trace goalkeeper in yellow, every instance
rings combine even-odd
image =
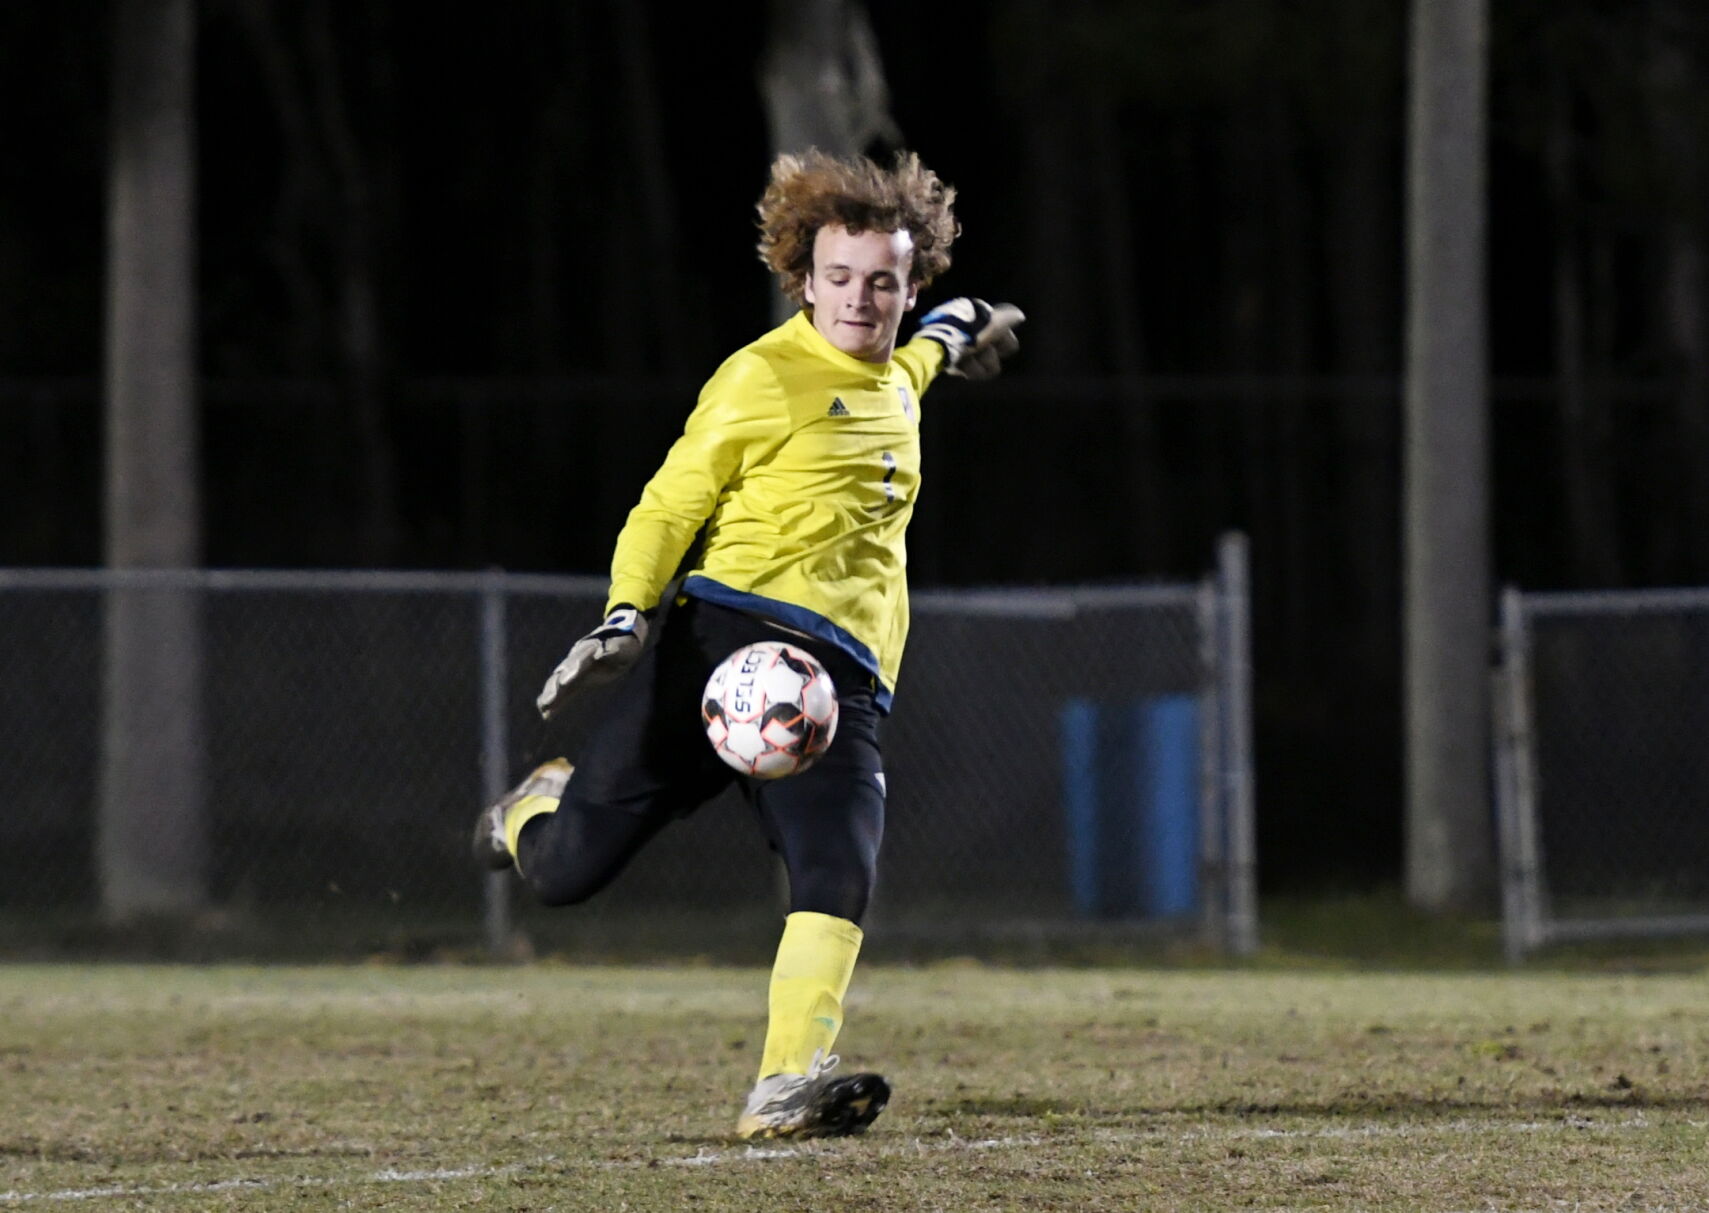
[[[789,907],[770,982],[768,1029],[758,1076],[736,1123],[740,1137],[830,1136],[863,1131],[886,1105],[890,1087],[878,1074],[831,1075],[844,998],[862,940],[861,922],[873,887],[886,803],[878,724],[892,699],[909,622],[904,535],[919,491],[921,398],[940,372],[988,379],[1017,345],[1018,309],[958,298],[926,314],[912,340],[898,347],[899,328],[921,290],[947,268],[955,235],[954,191],[908,152],[888,166],[814,153],[778,157],[759,207],[760,255],[800,312],[720,365],[617,538],[604,624],[574,644],[537,699],[547,717],[573,693],[622,679],[573,768],[561,759],[546,763],[480,816],[474,841],[478,858],[496,870],[512,865],[547,905],[576,904],[602,889],[654,834],[738,780],[787,870]],[[839,731],[826,755],[802,773],[774,781],[744,780],[717,757],[701,729],[700,700],[709,674],[732,650],[770,638],[809,649],[829,670],[840,700]],[[698,535],[700,552],[668,605],[660,601]]]

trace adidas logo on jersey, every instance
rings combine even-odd
[[[836,397],[827,411],[826,417],[846,417],[851,415],[849,410],[845,405],[841,399]]]

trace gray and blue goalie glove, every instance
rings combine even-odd
[[[945,372],[972,380],[988,380],[1000,374],[1002,360],[1018,350],[1019,342],[1013,330],[1026,319],[1020,308],[1007,304],[991,305],[980,299],[963,297],[951,300],[932,309],[922,317],[917,335],[940,342],[946,353]]]
[[[640,611],[628,604],[617,604],[600,626],[574,644],[567,655],[552,672],[536,701],[540,714],[547,719],[574,694],[613,682],[631,667],[640,655],[647,635],[647,621]]]

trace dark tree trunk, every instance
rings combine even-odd
[[[1166,490],[1154,403],[1144,395],[1140,381],[1145,369],[1145,343],[1140,310],[1140,281],[1132,232],[1140,227],[1130,199],[1117,117],[1106,104],[1085,116],[1094,154],[1087,161],[1092,170],[1101,253],[1098,265],[1110,364],[1121,390],[1114,394],[1116,415],[1112,429],[1123,449],[1119,466],[1126,471],[1115,500],[1126,516],[1126,559],[1133,572],[1157,570],[1167,566]]]
[[[1272,250],[1265,314],[1275,344],[1265,360],[1264,372],[1298,382],[1313,369],[1311,317],[1315,314],[1308,193],[1295,108],[1285,90],[1277,89],[1268,100],[1262,134],[1267,150],[1268,227]],[[1318,406],[1299,393],[1283,392],[1272,406],[1278,440],[1275,455],[1281,526],[1276,570],[1285,635],[1311,635],[1321,567],[1313,557],[1311,544],[1318,518],[1326,515],[1327,472],[1307,414]]]
[[[1709,532],[1709,265],[1705,265],[1709,236],[1704,213],[1709,204],[1709,159],[1702,146],[1709,131],[1700,116],[1701,78],[1686,49],[1686,34],[1703,20],[1699,6],[1675,0],[1651,0],[1647,10],[1650,47],[1646,92],[1655,143],[1668,170],[1661,243],[1663,339],[1676,380],[1674,432],[1680,437],[1673,454],[1680,459],[1680,516],[1672,570],[1674,578],[1696,582],[1709,576],[1709,560],[1702,537]]]
[[[902,138],[889,111],[889,93],[877,42],[864,7],[855,0],[769,0],[769,38],[760,71],[759,85],[765,106],[773,153],[801,153],[814,148],[838,156],[867,153],[876,144],[897,145]],[[781,322],[795,310],[780,292],[774,296],[774,317]]]
[[[336,348],[341,368],[341,396],[355,426],[362,491],[359,548],[368,562],[382,565],[398,558],[402,538],[395,453],[387,419],[390,377],[382,295],[383,232],[388,229],[390,193],[395,175],[394,157],[383,138],[364,141],[356,129],[332,14],[324,0],[314,6],[307,29],[311,113],[327,157],[337,214],[335,281],[331,284]],[[381,129],[391,129],[392,50],[377,5],[366,4],[362,17],[382,26],[364,47],[363,70],[373,86],[373,101]]]
[[[1350,78],[1363,103],[1333,113],[1336,133],[1329,140],[1325,249],[1333,368],[1345,380],[1336,404],[1340,497],[1338,510],[1345,576],[1339,591],[1347,602],[1346,656],[1363,675],[1389,685],[1398,681],[1399,595],[1399,408],[1392,386],[1398,378],[1399,226],[1393,219],[1396,113],[1389,102],[1398,102],[1398,37],[1390,47],[1383,17],[1367,5],[1340,4],[1331,38],[1332,51],[1341,62],[1357,65]]]
[[[653,340],[644,365],[654,370],[690,371],[686,358],[688,329],[682,311],[683,287],[675,269],[678,258],[672,182],[665,154],[664,123],[660,112],[653,52],[648,36],[646,6],[637,4],[615,5],[617,58],[621,71],[623,133],[627,145],[622,160],[634,175],[630,197],[638,217],[645,323],[637,327]]]
[[[335,414],[308,418],[317,429],[354,434],[356,478],[360,486],[356,545],[367,562],[381,564],[398,558],[402,536],[394,443],[386,416],[392,384],[384,283],[388,237],[396,210],[397,164],[384,139],[363,140],[353,117],[360,107],[384,128],[392,116],[392,39],[383,27],[356,41],[334,22],[344,19],[384,24],[379,5],[335,9],[324,0],[282,8],[271,0],[250,0],[232,7],[251,46],[284,137],[286,164],[267,248],[292,301],[290,360],[296,374],[319,377],[330,364],[336,371]],[[319,499],[337,502],[346,461],[336,443],[321,443],[322,461],[312,473],[326,488]],[[371,83],[373,95],[359,105],[347,96],[350,59],[360,60],[360,78]],[[330,256],[316,256],[317,245],[331,249]]]
[[[1581,200],[1577,139],[1572,93],[1565,77],[1556,70],[1551,81],[1546,154],[1549,184],[1557,226],[1554,245],[1555,382],[1560,444],[1560,476],[1565,505],[1568,560],[1576,579],[1585,584],[1617,584],[1621,575],[1609,478],[1607,401],[1591,395],[1587,381],[1588,332],[1585,314],[1583,234],[1577,218]]]

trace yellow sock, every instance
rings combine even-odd
[[[759,1073],[760,1079],[779,1073],[806,1074],[818,1052],[829,1054],[842,1025],[842,1006],[863,937],[861,929],[850,920],[811,912],[798,912],[788,915],[778,948],[770,983],[768,1031]]]
[[[524,824],[538,815],[555,812],[560,804],[560,798],[538,795],[524,797],[506,809],[504,820],[505,843],[520,872],[520,861],[518,857],[517,848],[520,832]]]

